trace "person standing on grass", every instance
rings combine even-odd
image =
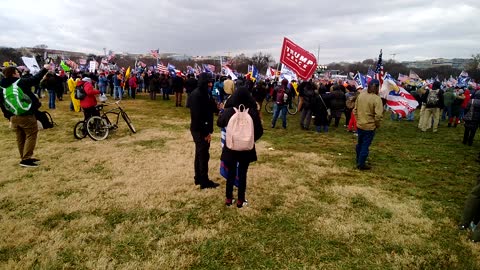
[[[329,117],[329,124],[333,118],[335,119],[334,123],[334,127],[338,127],[340,122],[341,116],[344,112],[346,107],[346,103],[345,88],[343,85],[340,84],[333,86],[333,90],[330,95],[331,95],[330,107],[331,109],[331,114]]]
[[[57,82],[54,75],[53,71],[49,71],[44,77],[41,82],[41,87],[47,90],[49,97],[49,101],[48,103],[49,109],[55,109],[56,107],[55,100],[56,102],[56,95],[57,91],[56,90],[57,86]]]
[[[368,170],[372,168],[368,165],[365,164],[369,153],[369,149],[374,137],[376,129],[378,129],[383,118],[383,104],[381,99],[378,95],[379,89],[379,80],[374,79],[369,82],[367,91],[363,91],[357,98],[355,102],[355,106],[353,110],[357,123],[358,141],[356,147],[356,165],[359,170]]]
[[[172,89],[174,92],[175,93],[175,97],[176,107],[182,107],[182,97],[184,90],[184,79],[180,76],[175,76],[172,80]]]
[[[38,72],[34,77],[20,79],[20,73],[16,67],[6,67],[3,71],[4,77],[0,82],[0,107],[4,115],[10,122],[12,127],[16,133],[18,150],[19,150],[21,160],[19,165],[23,167],[37,167],[39,159],[33,158],[33,155],[37,140],[38,128],[37,122],[35,114],[42,105],[34,93],[31,92],[31,88],[39,84],[41,80],[51,67],[50,64],[46,64],[43,69]],[[23,100],[24,101],[23,105],[29,104],[27,107],[23,106],[26,111],[20,114],[17,110],[12,108],[12,105],[6,105],[7,103],[4,95],[5,95],[8,88],[15,84],[23,91],[24,95]],[[15,91],[15,85],[13,89]]]
[[[215,188],[220,185],[210,180],[208,174],[208,164],[210,157],[209,151],[211,140],[211,136],[213,132],[213,116],[217,109],[215,101],[210,98],[209,91],[209,84],[211,85],[213,79],[209,73],[200,73],[198,81],[198,86],[190,95],[188,101],[191,117],[190,129],[195,145],[195,155],[194,166],[195,174],[194,179],[195,185],[200,185],[200,189],[211,188]]]
[[[187,95],[186,106],[188,108],[189,108],[188,99],[190,95],[197,86],[198,84],[198,82],[194,75],[195,74],[188,74],[187,77],[187,79],[185,83],[185,87]]]
[[[240,151],[235,151],[228,148],[226,144],[225,144],[222,151],[221,158],[227,168],[229,168],[228,172],[226,190],[226,197],[225,204],[228,206],[232,205],[233,201],[233,187],[237,173],[239,178],[237,207],[239,208],[243,207],[245,202],[246,202],[245,195],[247,180],[247,173],[249,165],[252,162],[257,161],[257,155],[254,145],[252,150]],[[220,115],[217,121],[217,126],[221,128],[226,128],[230,119],[235,113],[234,107],[238,109],[241,104],[244,105],[253,121],[254,133],[254,141],[257,141],[263,134],[263,129],[257,108],[256,102],[246,87],[239,87],[230,98],[226,101],[224,110]]]
[[[427,90],[425,94],[422,97],[422,103],[425,103],[425,110],[423,114],[421,123],[421,127],[422,132],[426,132],[431,125],[432,117],[433,119],[433,124],[432,129],[435,134],[438,130],[438,125],[440,117],[440,111],[443,110],[444,105],[443,96],[443,91],[439,88],[441,88],[441,82],[435,81],[432,86],[432,90]]]
[[[101,94],[100,90],[94,89],[92,81],[88,74],[84,74],[83,76],[82,74],[82,80],[77,83],[77,87],[83,85],[86,94],[85,98],[80,101],[81,108],[83,109],[84,115],[84,120],[87,121],[90,117],[95,116],[100,116],[100,112],[98,111],[96,107],[97,103],[96,96],[97,95]]]
[[[75,96],[75,90],[77,83],[81,80],[76,76],[79,76],[75,73],[73,73],[69,79],[67,81],[70,94],[71,101],[70,106],[70,111],[80,112],[80,100],[76,99]]]
[[[284,79],[281,81],[281,85],[276,87],[274,91],[273,97],[275,101],[274,108],[274,114],[272,120],[271,128],[275,128],[276,122],[279,116],[282,120],[282,126],[285,130],[287,127],[287,116],[288,96],[287,92],[288,80]]]
[[[129,79],[128,81],[129,89],[130,92],[129,93],[131,98],[134,99],[135,99],[138,85],[137,80],[136,74],[134,73]]]
[[[98,85],[100,91],[102,95],[105,94],[106,94],[107,90],[108,80],[104,72],[100,73]]]
[[[160,92],[160,77],[158,73],[156,73],[149,79],[149,83],[150,99],[152,100],[156,100],[156,94]]]
[[[316,91],[312,106],[312,117],[314,120],[314,124],[316,128],[316,132],[319,133],[324,132],[328,132],[329,123],[328,118],[328,112],[330,108],[330,94],[328,94],[325,86],[320,85],[318,91]]]
[[[467,144],[470,146],[472,146],[475,135],[480,123],[480,91],[477,91],[469,102],[466,106],[465,112],[466,112],[463,119],[465,123],[464,126],[465,128],[463,140],[462,144]]]

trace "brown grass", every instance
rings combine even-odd
[[[394,269],[419,268],[438,257],[445,257],[450,265],[458,265],[459,258],[431,239],[435,236],[435,222],[422,211],[422,202],[415,198],[401,196],[378,187],[366,185],[363,181],[366,177],[376,177],[375,181],[384,181],[378,175],[362,174],[338,164],[337,157],[321,152],[291,152],[262,139],[256,146],[260,160],[249,169],[247,194],[250,206],[242,210],[224,208],[224,181],[218,174],[220,150],[219,134],[215,133],[211,148],[210,177],[223,185],[218,190],[199,190],[193,183],[193,166],[194,146],[188,128],[188,118],[182,108],[157,107],[161,101],[152,102],[140,99],[135,101],[125,101],[124,106],[138,130],[137,134],[131,135],[124,124],[105,141],[95,142],[87,138],[78,141],[70,134],[74,124],[82,116],[68,112],[66,101],[52,114],[60,126],[41,132],[36,153],[42,160],[40,168],[28,169],[19,167],[14,135],[8,130],[6,121],[1,123],[0,166],[0,247],[2,251],[0,269],[50,268],[129,269],[180,269],[201,267],[202,255],[198,248],[210,241],[242,241],[242,231],[236,233],[231,230],[240,223],[251,228],[253,236],[262,239],[262,229],[256,230],[256,220],[277,215],[291,217],[299,213],[299,222],[305,226],[305,230],[327,241],[336,241],[349,244],[350,256],[361,258],[370,244],[402,247],[403,252],[392,251],[378,254],[371,265],[376,266],[387,264]],[[301,264],[306,268],[346,268],[345,262],[338,264],[309,257]],[[235,254],[225,250],[222,258],[230,262],[232,268],[249,268]],[[269,248],[258,242],[258,248],[267,254],[257,265],[271,258]],[[478,247],[466,243],[478,260],[480,254]],[[420,255],[415,251],[427,249],[431,250],[430,255]],[[278,264],[280,268],[291,268],[284,264]],[[347,185],[342,179],[350,179]],[[447,218],[444,223],[453,223]]]

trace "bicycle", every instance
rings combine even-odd
[[[97,141],[106,139],[108,137],[110,130],[115,130],[118,128],[118,124],[120,116],[121,115],[124,120],[127,124],[132,133],[136,133],[136,130],[132,122],[126,112],[119,106],[120,100],[109,104],[114,104],[118,107],[113,108],[110,110],[100,115],[102,116],[93,116],[85,121],[81,121],[76,124],[74,130],[74,134],[75,138],[80,139],[84,138],[87,135],[92,139]],[[108,116],[110,114],[116,115],[116,119],[115,124],[111,122]],[[101,104],[96,106],[98,111],[102,111],[104,106],[107,106],[107,104]]]
[[[287,106],[287,110],[288,114],[293,115],[295,115],[298,111],[298,106],[299,100],[298,100],[295,98],[293,98]],[[274,111],[274,105],[275,103],[272,97],[266,99],[265,107],[265,111],[268,113],[272,114]]]

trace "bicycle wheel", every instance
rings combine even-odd
[[[122,117],[125,121],[130,130],[134,133],[136,133],[136,130],[126,112],[122,112]]]
[[[98,116],[94,116],[90,118],[89,118],[87,122],[87,132],[90,138],[97,141],[102,140],[104,140],[109,134],[109,129],[106,120]]]
[[[298,111],[298,105],[294,98],[289,106],[287,106],[288,114],[293,115],[295,115]]]
[[[265,105],[265,110],[266,112],[271,114],[272,113],[273,113],[274,108],[274,104],[272,100],[270,100],[266,102]]]
[[[74,137],[79,140],[85,138],[87,136],[87,132],[85,128],[85,123],[84,121],[80,121],[78,122],[77,122],[74,128]]]

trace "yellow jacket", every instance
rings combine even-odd
[[[76,99],[75,98],[75,90],[77,82],[81,80],[77,78],[74,82],[73,78],[69,78],[67,82],[69,91],[70,92],[71,100],[73,104],[74,110],[76,112],[80,112],[80,100]]]
[[[373,93],[369,93],[365,89],[357,98],[355,102],[355,106],[353,112],[356,118],[357,122],[357,128],[364,130],[374,130],[380,127],[380,123],[383,118],[383,104],[381,98],[377,95]]]

